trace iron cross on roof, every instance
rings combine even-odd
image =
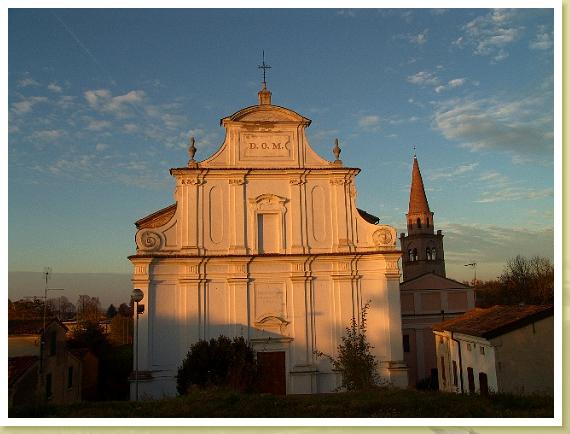
[[[266,64],[264,60],[264,50],[262,50],[262,64],[260,65],[258,65],[258,69],[263,69],[263,80],[264,88],[266,85],[266,71],[267,69],[271,69],[271,66]]]

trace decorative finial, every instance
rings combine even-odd
[[[266,64],[264,60],[264,50],[262,50],[262,64],[260,65],[258,65],[258,69],[263,69],[263,89],[266,89],[266,71],[267,69],[271,69],[271,66]]]
[[[413,157],[416,158],[416,147],[414,144],[413,148],[414,152]]]
[[[195,146],[195,139],[192,135],[189,140],[190,145],[188,149],[188,153],[190,157],[190,159],[188,162],[188,166],[191,167],[196,166],[197,164],[194,158],[197,149]]]
[[[342,164],[342,160],[339,159],[340,154],[341,152],[341,148],[339,147],[339,143],[338,138],[335,138],[335,146],[332,151],[335,157],[334,165],[335,164]]]

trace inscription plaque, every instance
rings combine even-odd
[[[264,160],[268,159],[279,160],[292,160],[292,145],[291,136],[287,134],[242,133],[240,136],[240,158],[244,160]]]
[[[255,314],[256,318],[259,318],[272,315],[280,317],[285,317],[285,290],[283,284],[277,283],[264,283],[255,285]]]

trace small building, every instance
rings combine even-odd
[[[432,325],[447,319],[455,318],[476,306],[473,288],[451,279],[439,276],[433,273],[427,273],[410,280],[400,283],[404,359],[409,369],[409,384],[413,386],[424,380],[431,379],[431,384],[437,384],[438,380],[436,353],[433,336]]]
[[[46,322],[44,337],[44,345],[42,345],[43,320],[15,320],[9,321],[8,351],[9,363],[9,406],[31,405],[44,403],[55,404],[64,404],[81,401],[81,361],[66,349],[66,337],[67,329],[59,320],[53,319]]]
[[[486,309],[476,308],[459,317],[434,325],[436,353],[439,367],[439,386],[442,391],[461,393],[497,393],[528,394],[536,393],[553,395],[554,381],[554,339],[553,306],[522,305],[512,306],[497,305]]]

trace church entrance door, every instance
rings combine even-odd
[[[259,373],[260,391],[264,393],[270,393],[280,395],[286,395],[285,358],[285,352],[281,351],[276,352],[258,352],[257,357]]]

